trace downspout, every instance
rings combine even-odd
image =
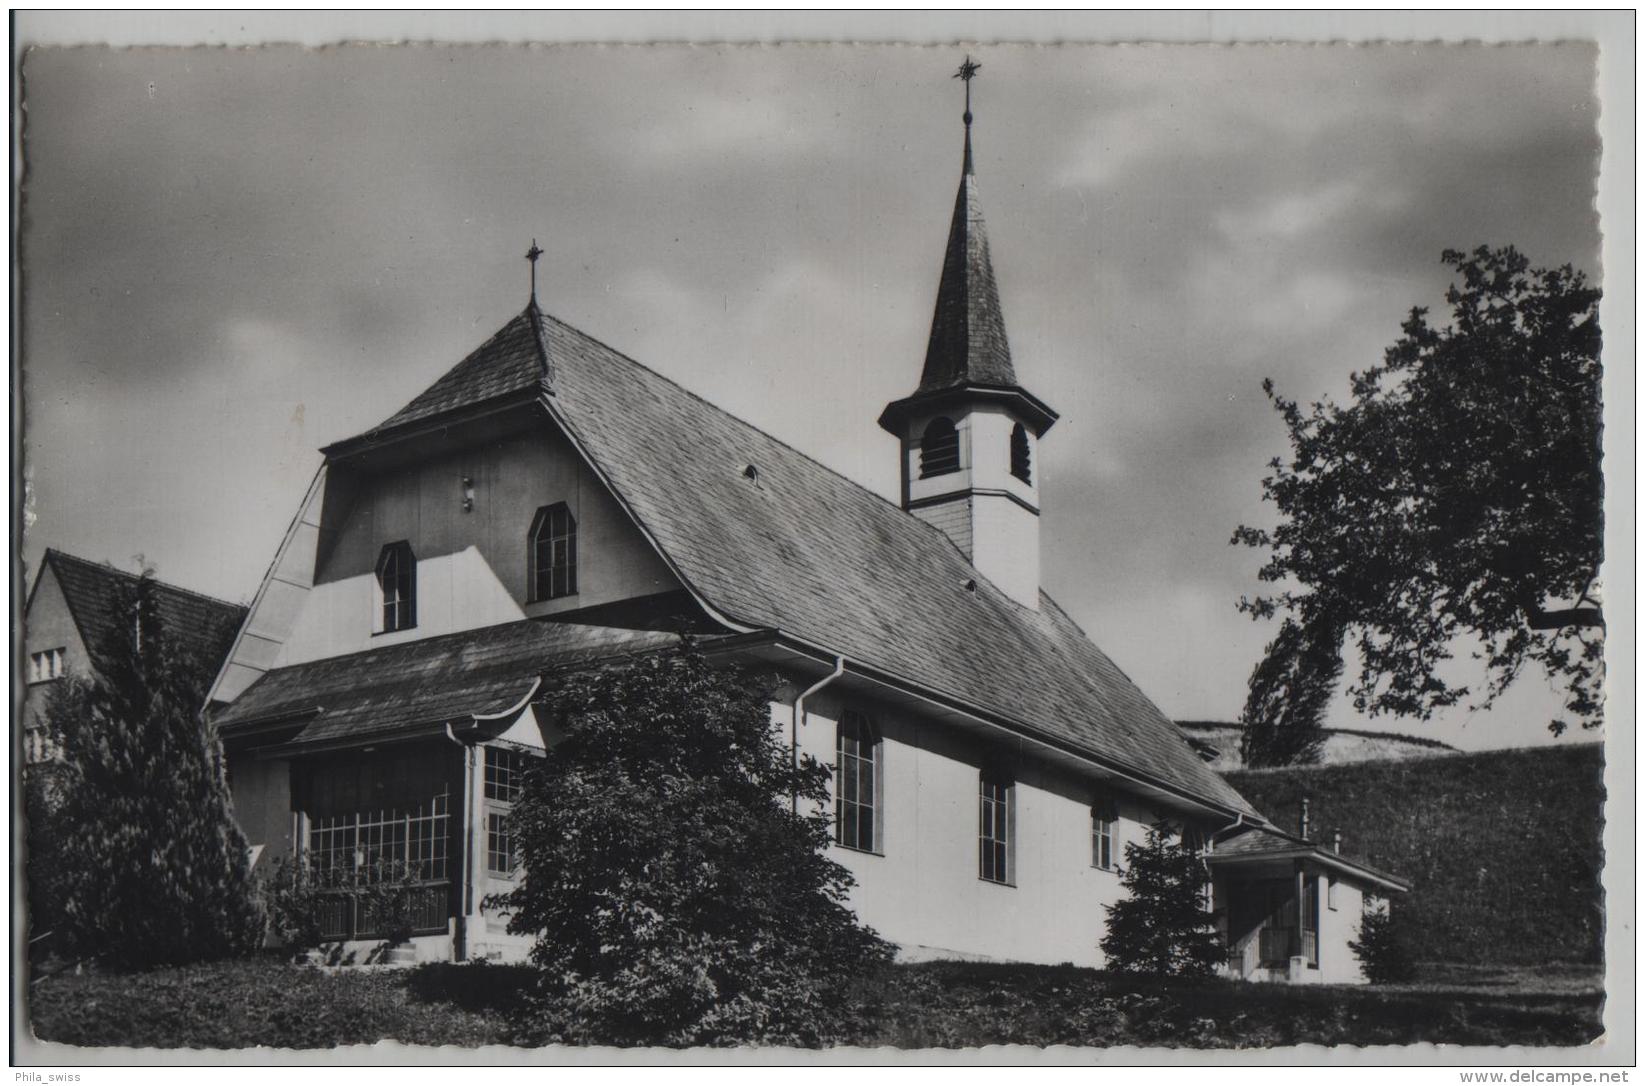
[[[463,749],[463,809],[464,839],[462,881],[458,915],[455,919],[454,944],[454,959],[459,962],[467,960],[468,943],[467,920],[471,907],[473,892],[471,877],[473,859],[470,854],[474,844],[474,827],[470,824],[472,817],[472,802],[471,787],[475,750],[474,746],[456,738],[451,722],[445,724],[445,736]]]
[[[1235,821],[1213,832],[1208,840],[1211,847],[1209,851],[1214,851],[1216,841],[1225,834],[1237,829],[1245,823],[1245,813],[1239,812]]]
[[[1245,824],[1245,813],[1238,812],[1235,820],[1222,828],[1213,832],[1207,840],[1207,852],[1214,852],[1218,839]],[[1207,881],[1206,886],[1206,906],[1214,911],[1216,891],[1214,879],[1211,875],[1210,866],[1207,861],[1206,866]],[[1230,916],[1224,918],[1221,923],[1223,940],[1225,945],[1232,939],[1232,921]],[[1240,968],[1240,976],[1244,975],[1243,967]]]
[[[794,701],[791,723],[791,747],[793,763],[797,769],[799,763],[798,734],[805,717],[804,703],[806,699],[840,677],[844,673],[846,658],[841,654],[836,656],[834,669],[817,682],[800,693]],[[791,797],[791,808],[794,813],[798,812],[797,793]]]

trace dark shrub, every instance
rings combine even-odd
[[[690,649],[564,678],[545,707],[567,736],[541,767],[528,773],[511,821],[525,870],[518,888],[506,897],[511,932],[537,935],[531,959],[540,969],[533,1012],[521,1031],[534,1039],[572,1043],[654,1044],[823,1043],[852,975],[888,956],[885,946],[845,906],[850,874],[824,855],[832,825],[826,813],[828,770],[809,757],[798,761],[772,727],[771,687],[738,670],[712,668]]]
[[[1361,963],[1367,979],[1373,983],[1397,983],[1412,980],[1416,973],[1409,939],[1406,935],[1403,918],[1391,909],[1368,911],[1362,915],[1358,940],[1350,941],[1349,945]]]
[[[1121,880],[1129,895],[1108,909],[1108,924],[1100,944],[1111,970],[1161,975],[1210,976],[1223,954],[1213,914],[1205,908],[1204,892],[1207,879],[1204,864],[1193,849],[1179,840],[1174,826],[1163,820],[1150,827],[1144,844],[1127,843]]]
[[[248,952],[262,940],[263,916],[250,873],[247,844],[230,817],[228,789],[217,739],[199,720],[208,678],[200,664],[177,650],[156,609],[150,576],[146,573],[111,601],[116,620],[95,652],[96,672],[91,678],[70,675],[56,683],[47,704],[47,730],[62,752],[61,803],[54,811],[56,855],[61,866],[63,927],[75,953],[125,968],[188,962]]]

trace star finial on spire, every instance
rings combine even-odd
[[[964,61],[952,78],[960,78],[965,83],[965,109],[963,120],[967,127],[971,125],[973,118],[971,110],[970,83],[982,66],[979,62],[974,62],[967,53]]]
[[[535,238],[533,238],[531,246],[525,256],[530,264],[530,297],[535,302],[536,294],[536,265],[543,252],[537,245]]]

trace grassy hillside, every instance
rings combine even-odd
[[[1286,828],[1294,828],[1301,796],[1310,796],[1315,838],[1328,841],[1334,829],[1344,833],[1343,851],[1414,882],[1416,889],[1401,902],[1419,960],[1488,964],[1592,963],[1601,961],[1604,917],[1600,883],[1604,797],[1602,744],[1592,743],[1562,747],[1471,753],[1417,760],[1229,773],[1226,778],[1260,810]]]

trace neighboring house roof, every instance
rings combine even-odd
[[[297,747],[322,745],[420,729],[438,729],[451,722],[494,716],[523,707],[536,686],[536,678],[547,672],[680,644],[678,635],[528,619],[476,630],[412,641],[271,670],[215,718],[225,738],[271,725],[301,724],[301,731],[287,741]]]
[[[1326,765],[1388,760],[1405,760],[1460,753],[1457,749],[1441,741],[1423,736],[1345,728],[1322,729],[1323,740],[1317,765]],[[1246,767],[1240,751],[1242,728],[1238,723],[1215,721],[1178,721],[1178,727],[1188,741],[1215,770],[1224,773],[1235,771],[1264,772]]]
[[[175,644],[195,658],[208,676],[214,673],[227,655],[248,608],[153,579],[154,603],[161,623]],[[117,602],[120,588],[136,583],[138,575],[116,569],[107,563],[97,563],[48,548],[42,564],[54,572],[84,645],[95,663],[108,632],[118,623]]]
[[[1256,811],[1192,752],[1174,726],[1048,595],[1038,610],[1021,607],[982,576],[940,530],[583,333],[541,312],[533,304],[380,428],[332,447],[333,451],[386,441],[426,420],[428,411],[458,412],[513,395],[536,380],[545,405],[693,593],[720,614],[750,629],[772,629],[1009,721],[1022,733],[1045,735],[1198,799],[1256,816]],[[532,363],[529,348],[540,335],[547,361]]]
[[[1363,862],[1350,858],[1310,840],[1281,832],[1269,827],[1252,826],[1225,840],[1218,841],[1206,858],[1209,863],[1218,866],[1289,859],[1305,859],[1340,869],[1399,892],[1406,892],[1411,888],[1408,882]]]

